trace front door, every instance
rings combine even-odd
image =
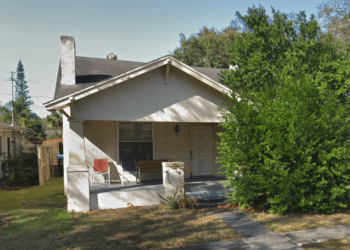
[[[193,126],[191,129],[191,173],[194,175],[212,175],[211,160],[211,155],[210,126]]]

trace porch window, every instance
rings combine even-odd
[[[119,159],[125,159],[148,160],[153,160],[153,151],[152,128],[152,123],[119,123]]]

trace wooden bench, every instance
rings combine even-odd
[[[137,161],[137,165],[139,166],[141,173],[150,172],[162,172],[162,162],[168,162],[168,160],[166,159],[162,160],[139,160]]]

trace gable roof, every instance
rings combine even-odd
[[[84,97],[114,85],[150,71],[156,68],[170,64],[191,75],[206,84],[222,92],[230,93],[231,90],[219,82],[218,77],[219,79],[218,73],[226,69],[191,67],[180,61],[170,56],[166,56],[147,63],[116,60],[112,60],[83,57],[76,57],[76,84],[72,85],[61,85],[61,68],[59,67],[54,99],[51,101],[44,103],[45,107],[50,110],[69,104],[73,100],[71,99],[77,100]]]

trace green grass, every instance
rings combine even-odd
[[[350,247],[350,239],[340,239],[338,240],[332,240],[320,243],[304,245],[303,248],[306,250],[348,250]]]
[[[135,207],[131,209],[119,209],[99,211],[93,211],[86,213],[66,213],[66,198],[63,194],[63,178],[53,178],[42,186],[12,191],[0,190],[0,249],[106,249],[121,249],[125,250],[142,249],[157,249],[187,245],[203,242],[223,240],[234,240],[242,237],[217,217],[200,210],[172,210],[165,206]]]
[[[29,207],[33,203],[39,203],[41,202],[48,207],[57,207],[58,204],[61,208],[66,202],[66,198],[63,194],[63,178],[51,178],[51,180],[42,186],[37,186],[25,189],[11,191],[1,190],[0,188],[0,211],[7,211],[17,209],[25,209]]]

